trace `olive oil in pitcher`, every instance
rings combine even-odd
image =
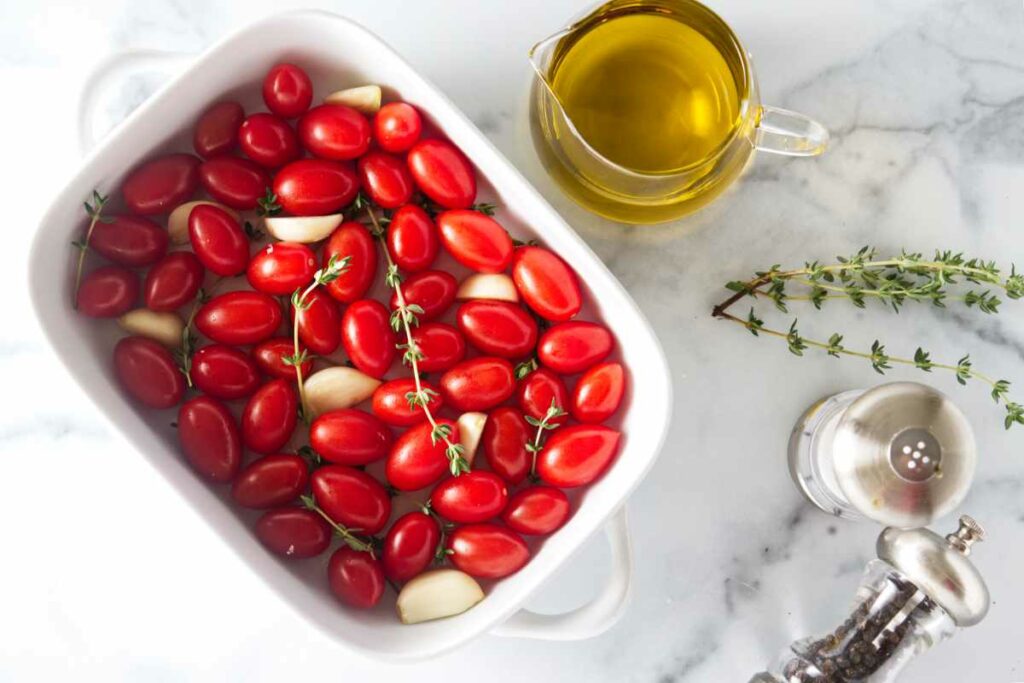
[[[652,173],[672,172],[702,161],[726,140],[738,123],[741,97],[733,73],[719,48],[699,30],[668,15],[639,10],[599,23],[562,47],[549,72],[553,89],[568,117],[588,144],[609,160],[631,170]]]
[[[609,0],[566,28],[534,45],[529,56],[537,76],[531,89],[530,110],[531,131],[535,147],[546,170],[572,199],[591,211],[615,220],[635,224],[665,222],[692,212],[718,196],[739,177],[757,149],[785,155],[810,156],[822,153],[829,137],[823,126],[797,113],[761,105],[749,57],[730,28],[715,13],[695,0]]]

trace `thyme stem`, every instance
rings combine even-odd
[[[388,270],[387,283],[395,292],[398,306],[395,317],[399,320],[406,341],[404,345],[405,352],[404,357],[411,369],[414,381],[415,395],[409,402],[422,410],[432,429],[432,440],[442,440],[446,446],[445,453],[449,461],[449,468],[452,475],[457,476],[470,470],[469,465],[463,456],[465,448],[460,444],[453,443],[450,437],[450,427],[438,424],[429,406],[431,399],[429,390],[425,391],[420,377],[419,362],[421,355],[412,334],[411,325],[415,318],[416,310],[407,303],[401,285],[401,278],[388,247],[384,230],[372,206],[364,200],[363,205],[372,224],[371,232],[380,244],[386,260]]]

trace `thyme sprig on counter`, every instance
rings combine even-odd
[[[380,243],[387,265],[385,280],[388,287],[394,290],[397,305],[390,318],[391,327],[397,332],[404,333],[405,341],[396,347],[403,352],[403,363],[410,367],[414,381],[415,390],[405,395],[410,407],[421,409],[431,426],[431,440],[433,444],[444,442],[446,456],[449,462],[449,471],[454,477],[471,470],[465,456],[465,447],[451,439],[452,429],[450,425],[437,423],[429,404],[438,393],[422,385],[419,363],[424,357],[412,334],[412,328],[419,325],[419,317],[425,312],[420,306],[408,303],[401,288],[402,277],[388,247],[385,230],[386,220],[377,214],[374,205],[361,193],[356,199],[355,208],[364,210],[371,221],[369,229],[374,238]]]
[[[950,251],[937,252],[929,260],[919,253],[903,252],[897,257],[877,261],[875,248],[864,247],[850,257],[838,257],[835,264],[805,263],[803,268],[783,270],[778,264],[757,273],[749,281],[731,281],[725,286],[734,294],[713,309],[712,316],[742,325],[755,336],[767,335],[785,340],[791,353],[800,357],[810,348],[821,349],[832,357],[851,356],[868,360],[875,371],[883,375],[895,365],[906,365],[927,372],[937,369],[953,372],[961,385],[974,378],[988,385],[992,399],[1005,407],[1004,426],[1008,429],[1015,424],[1024,424],[1024,406],[1009,399],[1010,381],[997,379],[975,370],[968,354],[953,363],[934,362],[928,350],[918,347],[913,358],[890,356],[881,341],[875,340],[869,351],[845,348],[842,334],[834,333],[824,342],[803,337],[796,318],[787,330],[768,328],[752,307],[745,318],[731,313],[730,309],[744,297],[769,299],[780,312],[788,312],[790,302],[805,301],[819,309],[830,300],[845,299],[858,308],[865,308],[868,301],[876,300],[898,312],[908,302],[928,303],[943,308],[949,302],[958,302],[987,314],[998,313],[1002,295],[1011,300],[1024,298],[1024,277],[1012,266],[1007,276],[993,262],[972,258]]]

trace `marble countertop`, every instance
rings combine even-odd
[[[608,224],[568,204],[541,171],[525,133],[526,49],[587,4],[570,0],[532,0],[520,2],[355,0],[322,5],[348,14],[381,35],[448,94],[573,224],[623,282],[653,324],[670,358],[676,397],[673,427],[657,466],[629,502],[636,557],[634,602],[618,626],[590,642],[558,643],[481,638],[458,652],[411,668],[372,663],[349,655],[308,627],[263,587],[149,468],[99,425],[94,411],[45,349],[24,295],[24,253],[43,208],[78,164],[74,114],[77,92],[90,67],[109,52],[137,46],[196,52],[241,23],[300,3],[262,0],[239,3],[205,0],[98,0],[86,4],[45,0],[0,6],[0,110],[5,156],[0,175],[7,198],[0,286],[7,315],[0,329],[0,536],[4,544],[0,604],[0,680],[348,680],[487,681],[558,680],[693,682],[744,681],[795,637],[820,632],[844,614],[879,528],[835,520],[804,505],[789,479],[783,459],[789,430],[802,409],[820,396],[880,381],[867,365],[814,354],[798,360],[778,344],[709,318],[725,282],[770,264],[823,259],[872,243],[883,251],[949,249],[1024,264],[1024,242],[1017,236],[1024,207],[1024,10],[1017,0],[779,0],[769,3],[713,0],[754,55],[765,102],[815,115],[834,133],[830,151],[817,161],[760,157],[732,194],[684,223],[651,229]],[[963,508],[985,524],[991,536],[974,554],[994,597],[988,619],[915,663],[904,678],[908,683],[1024,680],[1021,569],[1024,565],[1024,429],[1004,433],[999,414],[981,387],[959,388],[951,377],[906,370],[889,377],[930,382],[956,399],[976,426],[981,455],[976,483]],[[841,320],[852,344],[881,337],[895,354],[926,344],[937,358],[958,358],[969,350],[980,368],[1024,383],[1024,322],[1019,303],[1008,302],[998,318],[959,308],[808,314],[801,325],[827,334]],[[538,610],[561,611],[586,601],[605,576],[608,551],[598,537],[529,604]],[[125,90],[108,107],[111,118],[123,116],[160,82],[152,78]],[[956,523],[952,516],[935,524],[942,532]]]

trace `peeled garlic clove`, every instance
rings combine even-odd
[[[399,618],[405,624],[413,624],[460,614],[472,607],[483,599],[484,593],[478,583],[466,573],[455,569],[442,568],[428,571],[416,576],[404,585],[399,594],[396,605]]]
[[[190,243],[188,224],[189,215],[194,207],[200,205],[211,205],[220,208],[228,213],[238,222],[239,218],[238,213],[232,209],[216,202],[205,200],[188,201],[176,207],[170,214],[168,220],[168,231],[171,243],[179,245]]]
[[[150,338],[170,348],[180,348],[182,341],[182,334],[185,326],[183,319],[175,312],[159,312],[144,308],[139,308],[124,314],[117,320],[120,327],[131,334]]]
[[[381,385],[380,381],[356,369],[343,366],[326,368],[312,374],[303,384],[308,408],[314,417],[329,411],[352,407],[370,398],[376,389]]]
[[[460,284],[456,294],[456,300],[486,299],[513,302],[518,302],[520,297],[513,281],[509,276],[499,273],[495,274],[477,273],[469,276]]]
[[[472,465],[482,434],[487,418],[486,413],[476,412],[468,412],[462,414],[457,421],[458,430],[460,442],[466,450],[463,456],[469,465]]]
[[[382,91],[378,85],[366,85],[340,90],[332,93],[324,98],[324,102],[328,104],[342,104],[353,108],[365,114],[374,114],[380,109]]]
[[[270,217],[263,220],[268,233],[277,239],[283,241],[303,243],[311,243],[320,241],[327,238],[341,223],[344,216],[340,213],[322,216]]]

